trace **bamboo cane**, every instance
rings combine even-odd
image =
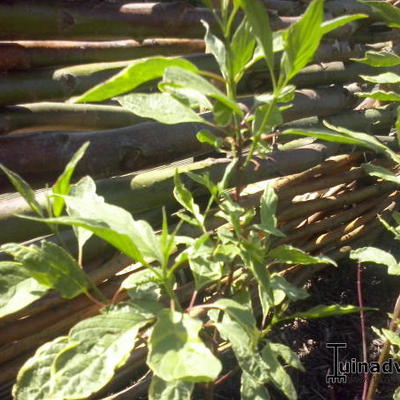
[[[13,41],[0,43],[0,50],[2,57],[0,60],[0,70],[22,70],[61,65],[72,65],[101,62],[130,60],[157,55],[164,55],[169,56],[204,52],[205,45],[203,40],[199,39],[146,39],[142,41],[127,40],[99,42],[87,41],[66,41],[62,40],[56,41]]]

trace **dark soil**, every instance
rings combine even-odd
[[[299,400],[361,400],[364,378],[363,374],[348,374],[346,383],[328,384],[326,379],[333,366],[333,350],[327,347],[327,343],[345,343],[348,348],[340,349],[340,361],[355,359],[362,362],[362,345],[359,313],[345,316],[312,320],[297,320],[280,328],[270,339],[286,344],[298,353],[305,368],[305,372],[290,371],[294,383],[297,389]],[[378,359],[382,343],[370,327],[387,328],[389,321],[387,314],[393,311],[394,304],[400,289],[400,277],[388,276],[385,267],[372,264],[365,268],[362,279],[364,306],[378,308],[380,311],[367,311],[366,316],[366,326],[368,338],[369,354],[369,361],[374,361]],[[354,263],[346,262],[336,268],[329,268],[317,274],[307,285],[308,290],[311,295],[307,300],[293,304],[290,311],[306,310],[319,304],[347,304],[358,305],[356,284],[357,268]],[[217,389],[214,395],[215,399],[240,400],[240,376],[238,372]],[[400,384],[400,374],[388,374],[383,376],[375,400],[392,400],[394,391]],[[273,400],[280,400],[285,398],[271,387],[270,395]],[[399,249],[392,245],[391,251],[398,260],[400,253]]]

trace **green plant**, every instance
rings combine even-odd
[[[192,121],[202,123],[205,128],[198,133],[199,140],[228,155],[232,160],[220,182],[213,182],[209,176],[187,173],[188,177],[207,188],[211,196],[206,204],[198,204],[176,171],[174,196],[183,209],[177,216],[181,220],[173,228],[164,214],[161,231],[157,233],[147,222],[133,219],[127,211],[107,203],[97,194],[94,181],[88,176],[71,186],[71,176],[87,145],[80,149],[50,191],[47,209],[42,209],[28,184],[3,166],[4,171],[37,215],[31,218],[47,223],[57,237],[59,225],[72,226],[78,241],[78,256],[76,261],[60,243],[42,242],[40,246],[9,243],[0,248],[14,259],[0,264],[6,277],[0,310],[3,315],[14,312],[55,288],[66,299],[84,294],[101,307],[101,314],[78,323],[69,333],[41,346],[19,373],[14,392],[15,399],[85,399],[107,384],[140,342],[148,346],[147,364],[153,375],[149,391],[149,399],[189,399],[195,384],[203,384],[204,398],[212,398],[213,388],[222,370],[221,356],[228,347],[232,349],[241,372],[241,399],[270,398],[266,384],[275,386],[289,399],[297,399],[296,390],[281,361],[294,368],[303,368],[296,356],[287,346],[270,341],[267,336],[278,323],[295,317],[317,318],[357,311],[357,306],[323,306],[293,315],[287,315],[288,302],[307,297],[306,291],[293,285],[271,267],[276,264],[335,264],[331,259],[312,256],[288,245],[274,247],[274,238],[283,236],[277,226],[276,214],[277,198],[271,183],[267,184],[258,208],[246,209],[241,202],[243,171],[265,151],[266,145],[262,138],[282,122],[281,113],[293,97],[295,87],[289,83],[312,58],[324,34],[360,16],[343,17],[322,23],[323,0],[313,0],[301,20],[274,37],[268,23],[268,16],[260,2],[252,0],[224,0],[215,16],[220,30],[216,36],[206,25],[206,45],[218,63],[222,76],[200,70],[185,59],[159,57],[137,60],[113,78],[85,93],[78,101],[100,101],[114,96],[121,105],[139,116],[170,124]],[[82,268],[82,256],[85,243],[93,233],[142,265],[141,269],[128,277],[110,301],[90,280]],[[244,107],[237,98],[236,87],[248,68],[260,59],[265,63],[273,88],[271,93],[258,96],[252,109]],[[179,294],[176,271],[189,267],[194,279],[194,288],[189,301],[183,301]],[[135,93],[122,95],[149,81],[160,79],[158,93]],[[383,150],[370,138],[356,138],[353,134],[350,144],[366,144],[374,150]],[[281,52],[280,73],[274,66],[274,52]],[[195,226],[195,237],[184,234],[187,225]],[[129,296],[123,301],[117,301],[123,291]],[[199,111],[211,111],[211,116],[199,115]],[[216,218],[219,222],[216,227],[211,224]],[[64,208],[68,216],[61,216]]]

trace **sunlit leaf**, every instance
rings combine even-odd
[[[284,50],[281,62],[281,66],[282,70],[285,74],[285,81],[287,82],[293,78],[298,72],[310,62],[319,46],[320,41],[323,35],[323,30],[321,26],[323,18],[323,0],[313,0],[310,4],[300,20],[296,23],[292,25],[285,31],[283,36],[284,44]]]
[[[58,354],[52,366],[53,384],[52,390],[54,398],[71,399],[87,398],[107,384],[115,374],[115,370],[125,364],[135,344],[135,340],[139,329],[149,322],[154,317],[150,314],[144,314],[136,310],[134,305],[124,303],[110,307],[100,315],[82,321],[73,327],[69,333],[69,345]]]
[[[187,122],[206,122],[188,106],[185,105],[169,94],[165,93],[156,93],[150,94],[135,93],[116,97],[116,100],[120,103],[122,107],[141,117],[153,119],[164,124],[177,124]]]
[[[286,236],[277,228],[277,221],[276,214],[278,201],[278,197],[275,192],[271,183],[266,185],[266,186],[260,200],[260,229],[272,235],[280,237]]]
[[[385,251],[374,247],[370,246],[368,247],[359,248],[350,252],[350,258],[356,260],[360,262],[371,262],[384,265],[388,267],[388,273],[392,275],[400,275],[400,266],[397,262],[393,255]]]
[[[396,7],[389,3],[384,1],[363,1],[359,0],[360,2],[373,8],[382,18],[390,27],[400,27],[400,10]]]
[[[162,77],[165,68],[174,65],[197,72],[197,67],[185,59],[177,58],[154,57],[136,60],[117,74],[89,90],[75,100],[75,103],[102,101],[132,90],[141,85],[149,81]]]
[[[361,309],[358,307],[350,305],[339,305],[333,304],[335,305],[319,305],[312,308],[306,311],[296,313],[286,317],[285,317],[280,320],[285,320],[298,318],[305,319],[313,319],[331,317],[336,316],[340,316],[359,312]],[[364,308],[364,310],[375,310],[372,308]]]
[[[85,176],[74,185],[72,185],[70,192],[71,197],[75,197],[90,202],[102,201],[102,197],[98,196],[96,193],[96,185],[93,179],[89,176]],[[73,225],[73,229],[78,242],[78,246],[81,252],[83,247],[87,240],[91,237],[93,233],[86,229],[74,226]],[[79,217],[80,213],[76,213],[75,209],[67,206],[67,212],[69,216],[74,217]]]
[[[229,99],[226,95],[204,78],[198,74],[178,67],[168,67],[165,71],[162,82],[173,85],[173,87],[181,87],[187,89],[194,90],[204,95],[215,99],[222,103],[229,108],[233,110],[239,115],[243,115],[243,112],[237,104]]]
[[[148,395],[150,400],[190,400],[192,392],[194,388],[194,383],[190,382],[180,381],[170,381],[168,382],[163,380],[157,376],[153,375],[150,386]]]
[[[66,250],[51,242],[43,241],[41,247],[34,245],[26,246],[14,243],[3,244],[0,249],[8,254],[12,255],[16,261],[20,263],[29,271],[30,275],[38,281],[41,285],[58,290],[63,297],[72,298],[82,293],[87,291],[90,286],[90,281],[79,265]]]
[[[39,347],[31,358],[28,359],[20,370],[18,374],[16,383],[13,389],[13,398],[20,400],[40,400],[53,399],[52,392],[53,381],[51,377],[52,366],[56,357],[68,344],[68,336],[61,336]]]
[[[241,378],[241,388],[240,390],[241,400],[270,400],[271,398],[264,384],[257,382],[251,375],[244,371],[242,371]]]
[[[399,102],[400,100],[400,94],[392,91],[375,90],[371,92],[367,92],[357,93],[355,94],[359,97],[366,98],[370,98],[381,101],[390,101]]]
[[[379,84],[395,84],[400,83],[400,75],[397,74],[392,72],[387,72],[372,76],[364,75],[360,75],[361,78],[368,82]]]
[[[90,143],[86,141],[77,151],[73,156],[66,166],[62,174],[58,178],[52,188],[52,193],[55,195],[68,195],[71,187],[70,183],[72,175],[78,163],[84,155]],[[60,216],[63,210],[64,206],[64,198],[61,196],[55,196],[52,200],[52,207],[54,216],[56,217]]]
[[[321,27],[323,35],[324,35],[332,31],[353,21],[360,19],[366,18],[369,16],[365,14],[354,14],[352,15],[346,15],[342,16],[326,21],[324,21],[321,25]]]
[[[326,257],[319,257],[313,256],[308,254],[302,250],[288,245],[281,245],[271,250],[268,254],[269,257],[272,258],[274,263],[295,264],[299,264],[304,265],[324,263],[325,264],[330,264],[336,266],[335,261]]]
[[[355,61],[376,67],[388,67],[400,65],[400,57],[395,53],[391,51],[387,50],[388,51],[369,51],[365,52],[364,57],[360,59],[352,59]]]
[[[14,172],[10,170],[0,163],[0,167],[7,176],[10,181],[14,187],[24,199],[33,211],[40,216],[44,216],[40,205],[37,201],[35,197],[35,193],[30,186],[21,176]]]
[[[392,182],[398,185],[400,185],[400,176],[387,169],[380,166],[375,165],[368,163],[364,164],[362,164],[362,167],[365,172],[369,175],[382,179],[386,181]]]
[[[202,323],[200,319],[193,318],[186,314],[175,311],[165,309],[158,314],[157,320],[149,340],[149,350],[147,363],[156,375],[167,382],[181,380],[192,382],[203,382],[215,380],[222,368],[220,361],[215,357],[207,346],[203,343],[199,337],[199,332],[202,327]]]
[[[269,18],[264,5],[260,1],[248,0],[234,0],[244,11],[252,32],[256,39],[259,47],[262,51],[264,57],[270,72],[274,70],[273,41],[272,31],[269,22]]]
[[[23,267],[23,264],[9,261],[0,262],[0,318],[25,308],[27,306],[36,300],[44,296],[49,291],[48,287],[42,285],[30,275],[29,271]]]

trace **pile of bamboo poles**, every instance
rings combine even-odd
[[[45,202],[45,185],[53,183],[75,151],[87,140],[92,143],[78,167],[75,178],[88,174],[97,179],[98,192],[109,202],[125,208],[136,218],[146,219],[155,227],[159,227],[162,207],[171,215],[179,208],[173,197],[173,177],[177,166],[167,167],[169,163],[190,159],[178,171],[208,172],[215,181],[220,179],[229,160],[208,158],[194,163],[190,158],[206,154],[211,150],[197,141],[195,136],[202,124],[187,123],[171,126],[143,120],[112,103],[75,105],[65,102],[119,71],[134,59],[154,55],[183,56],[205,70],[218,72],[216,61],[204,51],[202,19],[214,24],[209,10],[190,6],[187,2],[133,3],[122,0],[96,0],[88,6],[85,1],[12,0],[0,5],[0,72],[0,162],[21,175],[36,189],[39,202]],[[278,216],[280,228],[287,236],[274,244],[290,243],[314,254],[323,254],[339,260],[346,256],[349,248],[368,243],[379,233],[380,225],[376,215],[388,216],[397,207],[398,193],[393,185],[367,177],[360,166],[366,156],[361,153],[349,153],[350,149],[334,143],[313,142],[289,149],[279,148],[248,167],[240,180],[250,186],[242,198],[243,205],[250,207],[258,203],[264,180],[277,178],[274,184],[280,201]],[[324,118],[334,125],[378,135],[389,144],[393,142],[389,134],[396,119],[396,107],[359,109],[359,99],[354,93],[363,89],[359,76],[397,70],[392,67],[378,69],[354,62],[351,58],[362,57],[367,50],[389,47],[399,34],[381,26],[377,16],[366,6],[351,0],[326,0],[325,9],[328,18],[350,13],[366,12],[371,18],[354,22],[334,32],[321,44],[313,64],[304,69],[294,82],[298,87],[293,106],[284,112],[284,127],[317,128]],[[65,333],[80,320],[98,313],[98,307],[83,296],[68,301],[51,293],[23,310],[0,320],[0,400],[10,399],[10,389],[21,366],[39,345]],[[8,242],[36,242],[45,236],[54,241],[44,224],[16,218],[14,214],[29,214],[29,209],[19,195],[15,194],[4,176],[0,176],[0,244]],[[126,270],[132,261],[117,253],[101,240],[92,238],[86,246],[84,268],[106,296],[111,297],[125,277],[139,269]],[[106,398],[122,400],[144,392],[149,382],[148,377],[124,391],[129,382],[145,373],[146,348],[138,348],[109,386],[95,397],[100,399],[122,390],[120,394]],[[263,0],[269,12],[274,30],[282,29],[297,21],[305,8],[305,2],[293,0]],[[256,93],[269,90],[270,84],[263,64],[259,62],[240,84],[241,101],[250,107]],[[292,267],[281,272],[294,282],[302,284],[322,266]],[[200,203],[206,194],[203,188],[183,175],[184,181]],[[176,291],[184,304],[194,287],[191,282],[182,282]],[[76,251],[72,231],[62,230],[61,236],[72,252]],[[137,172],[165,165],[158,171]],[[152,90],[153,82],[140,90]],[[212,288],[206,288],[208,295],[212,295]]]

